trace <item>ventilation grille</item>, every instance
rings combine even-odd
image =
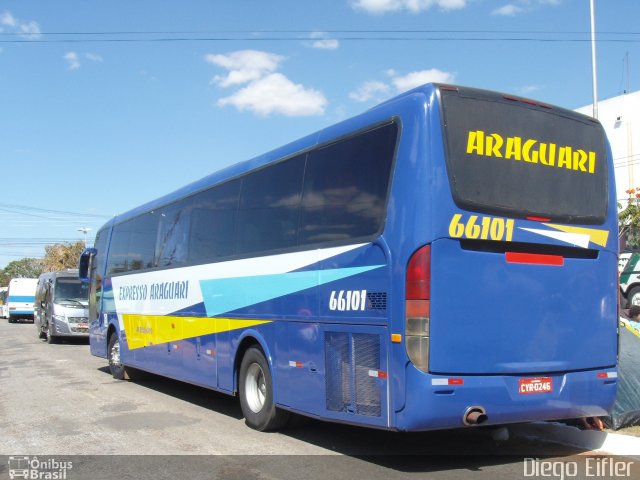
[[[378,371],[380,367],[380,336],[371,334],[355,334],[340,332],[325,332],[326,406],[329,411],[352,413],[359,415],[372,416],[381,416],[381,387],[379,379],[370,375],[370,371]]]
[[[387,307],[387,292],[371,292],[367,294],[367,298],[368,302],[367,307],[368,309],[375,310],[386,311]]]

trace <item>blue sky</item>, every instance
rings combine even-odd
[[[89,228],[88,241],[108,218],[180,187],[221,168],[265,152],[358,113],[413,86],[431,81],[441,81],[497,90],[530,97],[572,109],[592,103],[589,0],[191,0],[179,1],[157,0],[68,0],[61,2],[26,0],[0,1],[0,266],[23,257],[43,257],[45,244],[82,239],[81,228]],[[636,0],[595,0],[599,99],[640,89],[640,2]]]

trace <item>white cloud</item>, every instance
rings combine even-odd
[[[546,5],[555,6],[560,5],[563,0],[514,0],[513,2],[505,5],[492,11],[492,15],[509,16],[514,16],[519,14],[528,13]]]
[[[239,85],[250,81],[257,80],[266,75],[274,72],[278,69],[279,65],[284,59],[282,56],[268,52],[252,50],[242,50],[225,55],[209,54],[204,57],[206,62],[228,69],[229,73],[225,76],[217,76],[213,78],[212,82],[224,87]]]
[[[352,100],[359,102],[366,102],[372,99],[376,99],[380,101],[386,97],[390,89],[389,85],[380,81],[367,81],[361,85],[358,89],[350,93],[349,96]]]
[[[543,86],[537,85],[527,85],[523,86],[518,89],[520,94],[523,95],[530,95],[539,91],[543,89]]]
[[[424,70],[411,72],[405,75],[400,75],[395,69],[389,69],[385,72],[390,78],[391,83],[395,89],[394,93],[398,94],[427,83],[453,83],[455,79],[455,73],[442,71],[435,68]],[[380,102],[389,97],[392,89],[390,84],[380,81],[366,81],[356,90],[350,93],[349,96],[352,100],[359,102],[365,102],[373,100]]]
[[[317,49],[334,50],[338,48],[339,48],[339,44],[338,40],[334,39],[325,39],[321,40],[317,40],[313,42],[312,43],[312,47]]]
[[[63,57],[67,64],[67,68],[70,70],[77,70],[82,67],[81,56],[77,52],[71,51],[66,53]],[[94,53],[85,53],[84,58],[93,62],[103,62],[103,58],[99,55]]]
[[[97,54],[93,53],[86,53],[85,56],[88,60],[95,62],[103,62],[103,57]]]
[[[248,85],[229,96],[221,99],[216,103],[221,107],[231,105],[242,111],[248,110],[261,116],[268,116],[272,114],[281,114],[287,116],[305,116],[320,115],[324,113],[327,101],[320,91],[306,88],[302,85],[294,83],[280,73],[273,73],[259,79],[251,81]]]
[[[15,19],[11,13],[7,11],[4,11],[0,17],[0,24],[10,27],[15,27],[17,23]]]
[[[438,7],[444,10],[452,10],[461,9],[466,7],[467,0],[352,0],[351,4],[354,9],[362,10],[368,13],[377,14],[381,14],[406,10],[412,13],[419,13],[428,10],[433,7]]]
[[[227,75],[213,77],[212,83],[224,88],[244,86],[230,95],[219,99],[217,103],[219,107],[233,106],[240,111],[249,111],[261,116],[268,116],[274,114],[289,116],[307,116],[324,114],[327,104],[327,100],[321,92],[293,82],[277,70],[285,58],[279,55],[268,52],[251,50],[242,50],[223,55],[211,54],[205,56],[205,61],[229,70]]]
[[[524,12],[523,8],[512,4],[508,4],[492,11],[492,15],[509,16],[513,16],[520,13]]]
[[[81,64],[79,60],[78,54],[75,52],[67,52],[63,57],[65,61],[67,61],[69,71],[70,70],[76,70],[80,68]]]
[[[12,12],[6,11],[0,14],[0,25],[6,26],[9,33],[14,33],[21,37],[28,39],[35,39],[41,37],[41,32],[39,24],[34,21],[22,21],[13,16]]]
[[[327,34],[323,32],[311,32],[310,37],[314,41],[304,43],[309,47],[317,49],[332,50],[339,48],[339,41],[336,39],[328,38]]]
[[[392,81],[398,92],[403,92],[424,84],[433,82],[438,83],[453,83],[455,78],[455,74],[442,71],[436,68],[426,70],[416,71],[403,76],[393,76]]]

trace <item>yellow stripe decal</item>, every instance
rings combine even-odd
[[[247,328],[272,322],[267,320],[200,317],[188,317],[153,315],[122,314],[129,349],[135,349],[212,334]]]
[[[626,328],[628,330],[634,334],[635,336],[640,338],[640,332],[634,328],[629,324],[625,322],[621,322]]]
[[[553,224],[544,224],[549,227],[568,233],[580,234],[589,236],[591,242],[606,248],[609,232],[605,230],[577,227]]]

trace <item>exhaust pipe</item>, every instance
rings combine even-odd
[[[468,408],[465,412],[463,416],[463,423],[468,426],[479,425],[486,422],[489,419],[484,408],[480,406],[473,406]]]

